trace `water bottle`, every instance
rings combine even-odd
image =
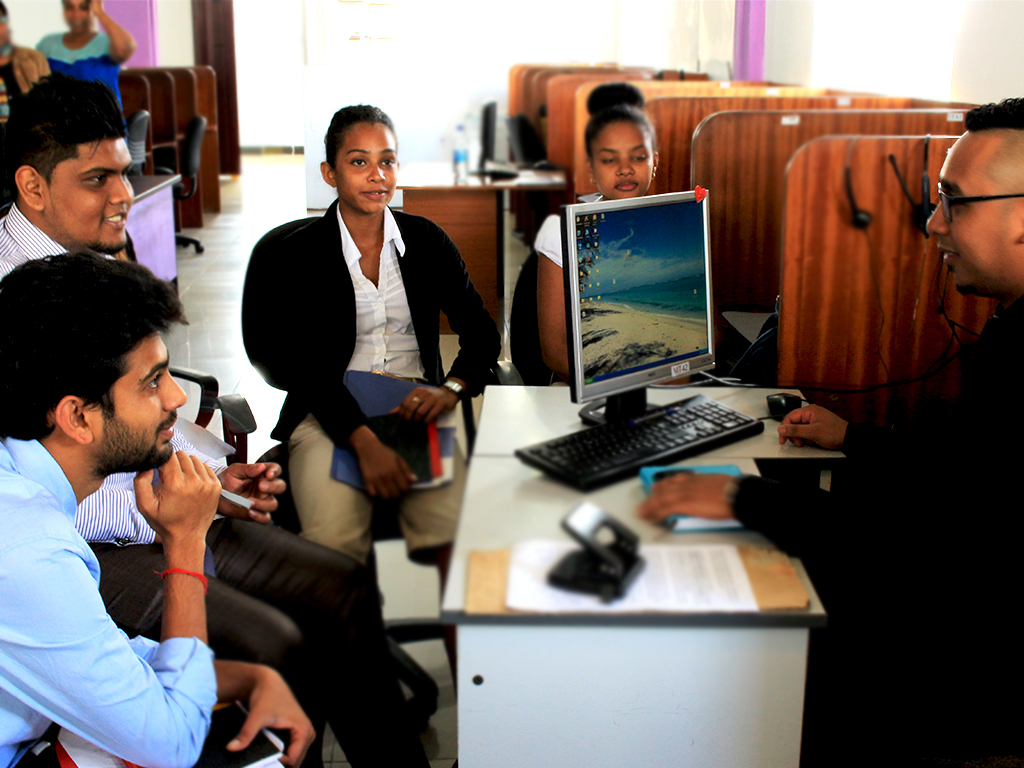
[[[454,144],[453,160],[455,175],[455,184],[464,184],[468,182],[468,144],[464,125],[460,124],[457,126]]]

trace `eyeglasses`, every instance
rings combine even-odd
[[[951,223],[953,220],[953,208],[955,205],[993,200],[1015,198],[1024,198],[1024,193],[1018,194],[993,195],[983,196],[951,196],[945,193],[940,186],[938,189],[938,193],[943,216],[946,223]]]

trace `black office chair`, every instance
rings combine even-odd
[[[510,354],[523,383],[530,386],[547,386],[551,384],[554,374],[544,363],[539,337],[537,291],[539,256],[535,249],[531,249],[530,255],[522,267],[514,289],[509,324],[509,336]]]
[[[182,181],[173,186],[173,196],[175,200],[183,200],[191,198],[198,190],[201,153],[207,122],[205,117],[198,115],[192,118],[188,124],[180,155],[177,173],[181,173]],[[198,239],[176,232],[175,239],[178,246],[194,246],[196,254],[201,254],[206,250]],[[168,168],[158,168],[154,171],[163,174],[174,174],[175,170]]]
[[[247,439],[256,429],[256,421],[245,398],[237,394],[219,394],[219,382],[214,376],[194,369],[175,367],[170,367],[169,372],[174,378],[194,383],[201,388],[198,409],[194,422],[198,426],[205,429],[209,426],[216,411],[221,410],[223,440],[235,450],[234,454],[227,457],[227,463],[247,462]]]
[[[146,147],[150,118],[150,113],[145,110],[139,110],[132,114],[126,122],[127,128],[127,145],[132,162],[129,172],[130,177],[143,175],[146,161]]]

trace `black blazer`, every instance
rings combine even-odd
[[[282,226],[265,235],[254,249],[246,279],[243,307],[243,332],[249,357],[271,383],[289,392],[272,436],[285,441],[310,412],[336,444],[345,446],[351,433],[367,419],[343,383],[343,375],[354,351],[356,313],[353,283],[343,255],[336,200],[322,218]],[[470,278],[456,246],[437,225],[421,217],[393,212],[407,250],[398,260],[426,378],[436,386],[444,380],[439,349],[439,323],[442,310],[459,337],[460,351],[448,374],[466,381],[466,396],[478,395],[492,379],[501,344],[498,332]],[[272,313],[271,323],[262,319]]]

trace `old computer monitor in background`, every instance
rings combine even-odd
[[[631,419],[646,413],[646,386],[711,368],[715,365],[707,200],[706,194],[683,192],[623,200],[569,205],[562,208],[562,224],[567,333],[573,402],[590,404],[579,413],[586,423],[599,423],[607,419]]]

